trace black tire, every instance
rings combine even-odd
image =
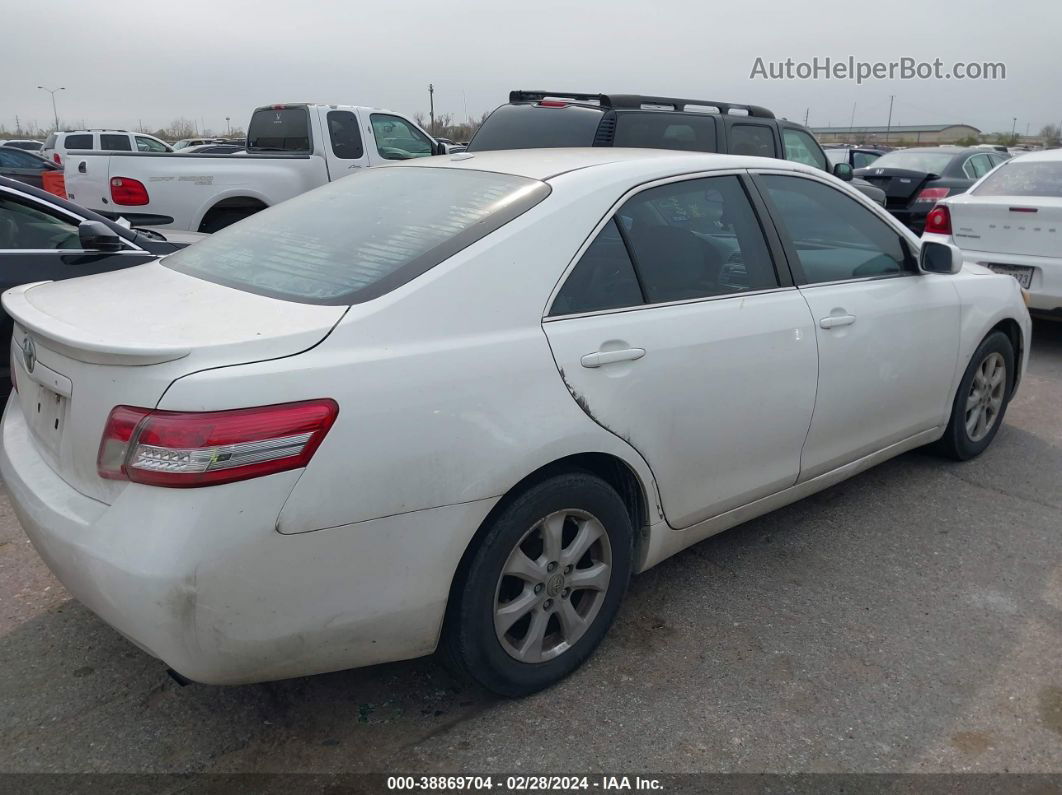
[[[580,666],[600,643],[613,621],[631,577],[634,532],[623,500],[605,481],[588,473],[573,472],[554,476],[533,485],[510,501],[488,524],[452,593],[439,652],[445,664],[459,674],[469,677],[491,691],[504,696],[517,697],[534,693],[559,681]],[[495,607],[503,586],[502,571],[518,546],[528,543],[528,533],[545,518],[566,511],[584,512],[603,525],[611,560],[611,573],[607,586],[599,592],[600,604],[580,638],[550,660],[528,663],[515,658],[504,648],[495,628]],[[536,607],[527,612],[530,622],[540,608]],[[583,596],[572,593],[572,604]],[[548,596],[550,588],[546,587],[543,597]],[[540,560],[548,558],[543,550]],[[524,589],[535,587],[521,584]]]
[[[935,453],[960,461],[969,460],[979,455],[991,444],[1003,421],[1013,388],[1015,376],[1015,352],[1008,336],[997,330],[986,337],[973,354],[956,393],[949,422],[943,437],[931,447]],[[994,353],[1002,357],[1006,368],[1002,404],[991,426],[983,437],[976,440],[972,438],[967,428],[966,417],[966,403],[971,394],[974,380],[983,362]]]

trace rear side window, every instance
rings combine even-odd
[[[854,199],[837,190],[811,179],[787,176],[763,175],[761,179],[775,208],[773,214],[787,233],[797,256],[806,284],[823,283],[914,272],[914,266],[906,257],[899,233]]]
[[[716,151],[716,132],[715,119],[710,116],[702,115],[649,112],[618,113],[613,145],[617,147],[633,147],[712,152]]]
[[[329,111],[326,117],[333,154],[339,159],[359,159],[363,157],[364,151],[356,115],[349,111]]]
[[[130,137],[126,134],[109,134],[103,133],[100,137],[100,148],[104,151],[131,151]]]
[[[91,150],[93,146],[92,134],[72,134],[65,137],[64,145],[67,150]]]
[[[490,115],[476,133],[466,151],[478,151],[557,147],[586,147],[592,146],[604,112],[597,108],[572,105],[557,107],[543,107],[533,104],[502,105]]]
[[[1050,162],[1020,161],[1006,163],[991,174],[971,193],[975,195],[992,196],[1050,197],[1062,198],[1062,161]]]
[[[786,159],[791,161],[805,164],[824,170],[828,170],[826,160],[824,155],[811,135],[801,130],[789,128],[783,128],[783,135]]]
[[[618,228],[616,219],[612,219],[601,231],[585,252],[568,277],[553,303],[550,312],[551,316],[575,314],[634,306],[643,304],[643,296],[629,255]]]
[[[248,128],[248,147],[259,151],[304,152],[311,152],[308,110],[304,107],[261,108],[254,112]]]
[[[741,124],[735,124],[730,128],[729,135],[730,141],[729,154],[765,157],[776,158],[774,133],[770,127],[763,125]]]
[[[365,170],[264,210],[162,260],[165,265],[181,272],[241,290],[302,303],[340,305],[359,303],[382,295],[420,275],[528,210],[549,194],[549,187],[540,181],[503,174],[460,169],[412,167],[382,167]]]

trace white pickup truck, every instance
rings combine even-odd
[[[68,198],[109,217],[123,216],[136,226],[151,226],[211,233],[255,212],[358,170],[389,161],[444,154],[447,146],[435,140],[410,119],[398,113],[366,107],[311,104],[280,104],[256,108],[249,123],[246,154],[196,154],[139,152],[100,154],[85,152],[69,152],[64,165]]]

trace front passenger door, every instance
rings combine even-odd
[[[814,333],[807,305],[791,285],[783,262],[779,271],[742,177],[732,174],[665,183],[636,192],[602,226],[558,289],[543,325],[561,376],[590,418],[632,445],[647,461],[657,481],[664,513],[671,527],[682,528],[793,485],[799,472],[800,451],[812,417],[817,374]]]
[[[846,192],[816,179],[796,175],[762,174],[756,177],[777,221],[798,286],[812,312],[818,344],[819,378],[814,418],[803,450],[800,479],[806,480],[944,423],[950,410],[951,387],[957,364],[960,313],[958,296],[951,276],[919,272],[912,253],[901,242],[902,233]]]

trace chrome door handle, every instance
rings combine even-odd
[[[843,326],[851,325],[856,322],[856,316],[849,314],[842,315],[831,315],[820,319],[819,324],[821,328],[826,329]]]
[[[619,350],[599,351],[587,354],[580,358],[582,366],[589,368],[595,368],[612,363],[626,361],[634,361],[643,357],[646,353],[645,349],[639,348],[631,348]]]

